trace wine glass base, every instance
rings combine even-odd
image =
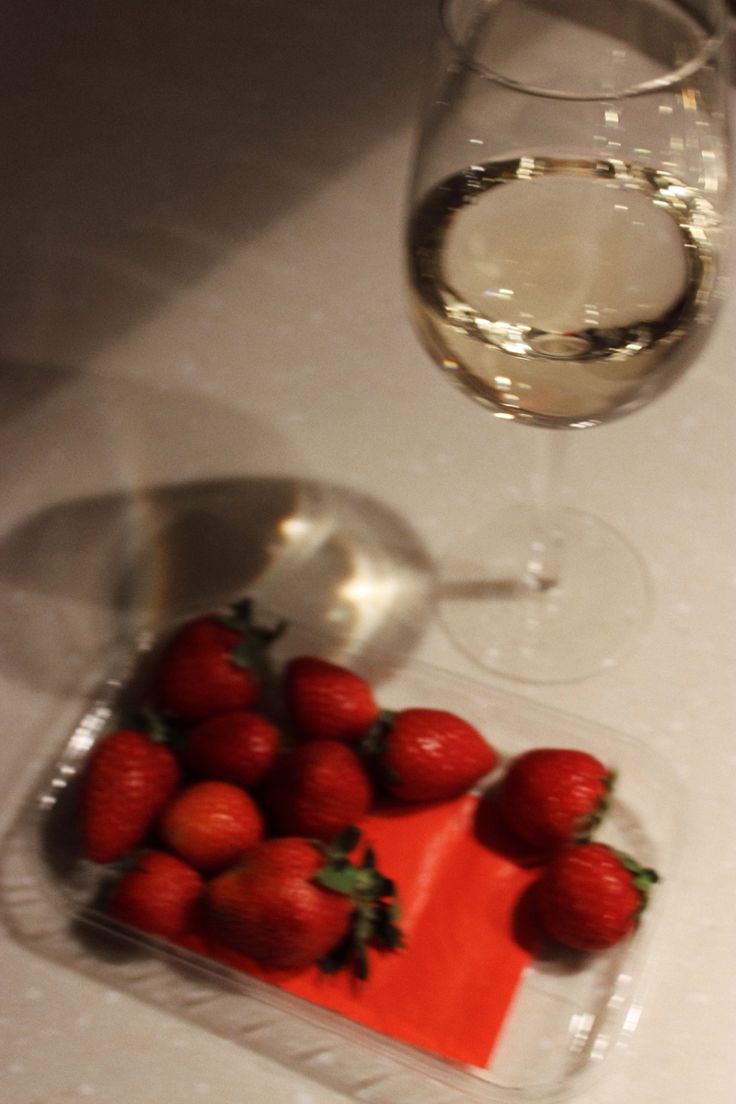
[[[447,550],[436,592],[438,618],[455,645],[481,667],[517,681],[542,684],[572,682],[616,666],[631,650],[651,608],[649,579],[638,554],[621,535],[601,520],[578,511],[564,510],[559,526],[558,581],[546,580],[535,586],[522,579],[532,533],[530,520],[521,510],[502,512],[481,531],[465,534],[461,543]]]

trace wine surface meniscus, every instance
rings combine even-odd
[[[475,165],[438,183],[416,206],[409,225],[409,271],[413,319],[425,348],[455,383],[502,416],[548,426],[585,428],[612,419],[650,401],[687,367],[707,335],[703,319],[714,283],[714,242],[718,224],[713,208],[702,194],[663,172],[621,162],[532,156]]]

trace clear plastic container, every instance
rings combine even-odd
[[[351,652],[346,645],[292,625],[275,650],[278,665],[291,655],[309,652],[352,666],[372,682],[385,709],[419,704],[452,710],[476,725],[506,758],[534,746],[578,747],[594,753],[619,773],[614,798],[599,837],[654,867],[662,874],[636,936],[610,951],[567,960],[561,957],[533,961],[523,975],[488,1068],[481,1069],[450,1062],[367,1029],[261,981],[164,942],[124,930],[93,905],[100,888],[100,867],[79,858],[71,807],[74,785],[91,747],[111,727],[150,651],[150,641],[123,650],[82,716],[64,735],[63,744],[40,788],[32,794],[4,842],[1,871],[3,919],[14,936],[36,952],[236,1042],[355,1099],[376,1104],[447,1104],[454,1101],[496,1102],[559,1099],[585,1087],[627,1043],[636,1028],[656,966],[655,950],[666,950],[666,919],[681,843],[682,795],[672,771],[651,749],[608,728],[553,711],[518,696],[402,658]]]

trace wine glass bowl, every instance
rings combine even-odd
[[[717,301],[727,184],[726,85],[722,61],[726,18],[723,0],[591,0],[583,6],[575,0],[444,0],[435,69],[414,162],[407,222],[408,295],[412,320],[421,343],[448,379],[503,420],[549,429],[587,429],[626,415],[655,399],[696,360],[710,330]],[[516,605],[507,596],[501,616],[464,599],[453,615],[457,636],[483,664],[535,682],[574,677],[577,668],[606,666],[621,652],[641,618],[632,612],[604,639],[583,643],[584,658],[555,661],[553,676],[546,657],[568,644],[573,625],[584,641],[587,606],[601,611],[601,596],[589,593],[596,579],[569,562],[558,572],[563,514],[550,524],[555,487],[548,478],[533,502],[531,543],[536,550],[520,552],[515,573],[537,602],[531,617],[528,593]],[[607,553],[593,540],[599,563],[631,563],[621,582],[629,610],[645,599],[640,567],[625,541]],[[483,564],[486,582],[500,528],[496,523]],[[578,603],[564,629],[559,609]],[[599,527],[602,542],[616,541],[609,528]],[[576,569],[588,592],[576,597]],[[445,588],[457,604],[461,587]]]
[[[719,40],[673,5],[630,0],[614,4],[597,0],[589,5],[502,0],[496,3],[445,3],[447,46],[455,56],[447,74],[446,99],[435,104],[417,162],[408,240],[414,323],[430,355],[468,392],[509,418],[555,427],[586,428],[626,413],[652,400],[691,362],[705,333],[716,275],[725,179],[725,106],[712,70]],[[452,21],[471,9],[477,18],[467,26]],[[568,38],[579,43],[576,53],[563,45]]]

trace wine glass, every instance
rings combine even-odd
[[[614,664],[628,650],[649,604],[646,571],[627,541],[601,520],[557,505],[565,431],[599,426],[653,401],[693,362],[708,334],[719,294],[727,172],[726,85],[723,60],[727,14],[720,0],[511,0],[444,0],[436,61],[413,165],[406,233],[411,320],[422,343],[446,377],[500,420],[534,427],[528,444],[537,457],[529,502],[463,539],[461,553],[438,587],[439,615],[456,643],[483,667],[531,682],[567,682]]]

